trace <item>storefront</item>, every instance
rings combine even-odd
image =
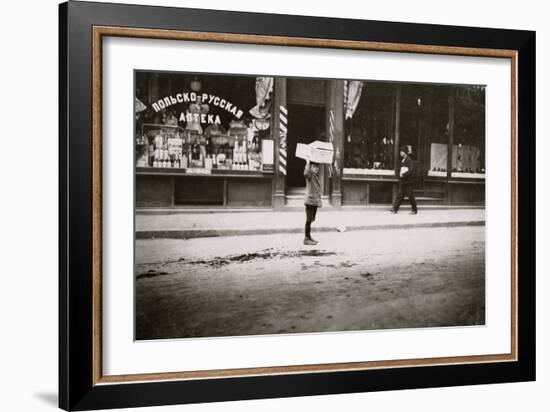
[[[204,75],[197,76],[177,73],[136,72],[136,204],[138,208],[163,207],[272,207],[274,144],[272,134],[271,98],[273,79],[248,77]]]
[[[419,169],[417,195],[421,202],[436,204],[484,204],[484,91],[483,87],[425,85],[373,82],[153,72],[136,72],[136,204],[138,208],[273,208],[279,210],[302,204],[305,183],[302,173],[305,162],[294,155],[297,144],[321,140],[333,142],[335,152],[333,165],[324,168],[322,182],[324,203],[328,206],[389,204],[396,193],[400,146],[408,145]]]
[[[450,205],[483,205],[485,198],[485,88],[480,86],[466,86],[376,82],[348,82],[346,110],[342,201],[344,205],[362,205],[390,203],[396,194],[400,163],[399,148],[406,145],[416,165],[416,196],[419,203]]]

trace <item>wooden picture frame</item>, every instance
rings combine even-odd
[[[80,410],[311,395],[523,381],[535,379],[535,69],[535,32],[370,21],[97,3],[72,2],[60,4],[59,47],[60,123],[59,166],[60,201],[59,294],[59,406],[66,410]],[[102,374],[102,182],[109,177],[102,174],[102,40],[105,36],[307,47],[504,58],[512,61],[512,106],[510,110],[512,137],[511,177],[512,189],[510,222],[512,229],[511,291],[511,352],[507,354],[321,364],[107,376]]]

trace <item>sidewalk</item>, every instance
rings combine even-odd
[[[213,213],[204,212],[196,213],[136,214],[136,239],[172,238],[179,239],[206,237],[251,235],[282,233],[301,233],[304,229],[305,215],[303,211],[285,211],[279,212],[268,210],[264,211]],[[485,224],[485,209],[481,208],[422,210],[416,215],[409,215],[409,207],[404,207],[397,216],[385,209],[361,210],[318,210],[316,221],[312,225],[312,232],[363,230],[400,229],[423,227],[435,227],[480,226]]]

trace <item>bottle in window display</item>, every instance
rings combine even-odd
[[[239,142],[240,141],[236,140],[233,149],[233,166],[235,169],[239,169],[240,167],[239,147]]]
[[[245,150],[246,141],[244,138],[241,142],[239,149],[239,165],[241,170],[244,170],[246,166],[245,158],[245,154],[246,148]]]
[[[158,146],[154,148],[153,163],[153,167],[158,167],[158,163],[160,155],[159,156],[159,151]]]
[[[233,168],[235,169],[239,169],[240,165],[239,153],[238,149],[239,147],[239,143],[240,142],[236,141],[233,150]]]
[[[373,141],[372,146],[372,161],[373,167],[374,169],[378,169],[380,165],[379,160],[379,152],[378,143],[375,141]]]
[[[382,169],[386,169],[387,162],[386,153],[386,145],[384,140],[381,140],[378,147],[378,159],[380,167],[378,168]]]
[[[194,167],[203,167],[203,156],[201,148],[201,144],[199,143],[199,139],[195,139],[195,140],[191,148],[191,166]]]
[[[200,145],[196,142],[192,144],[191,149],[191,156],[192,166],[195,166],[195,163],[200,160]]]
[[[162,151],[161,144],[161,137],[160,133],[155,136],[154,143],[155,148],[154,157],[154,167],[161,167],[162,158],[161,149]]]
[[[259,132],[257,131],[255,131],[253,136],[252,143],[252,151],[256,153],[258,153],[260,150],[259,137]]]
[[[232,156],[234,152],[235,140],[234,136],[229,135],[227,145],[224,149],[225,158],[225,164],[227,168],[231,169],[233,164],[233,156]]]
[[[244,142],[242,141],[241,140],[240,144],[236,145],[237,147],[237,153],[238,169],[240,170],[244,169],[243,152],[243,146]]]
[[[148,164],[146,164],[150,167],[153,167],[153,165],[155,157],[155,148],[154,143],[149,143],[149,139],[147,139],[148,143]]]
[[[227,144],[227,131],[219,124],[215,123],[210,125],[205,129],[204,134],[207,140],[207,148],[206,152],[211,156],[214,169],[222,166],[219,160],[220,156],[218,155],[225,153],[224,148]]]
[[[252,140],[245,139],[243,143],[242,144],[242,152],[243,162],[246,170],[248,170],[249,166],[249,155],[251,154],[252,150]]]
[[[241,144],[240,156],[241,158],[241,165],[243,170],[248,170],[248,165],[247,146],[247,140],[245,139],[244,138]]]
[[[230,139],[234,141],[233,156],[233,162],[237,164],[238,169],[244,168],[245,164],[242,154],[246,154],[246,140],[248,133],[248,129],[242,120],[231,120],[229,130]]]

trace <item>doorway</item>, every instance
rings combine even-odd
[[[303,171],[305,166],[305,160],[296,157],[295,154],[297,143],[309,144],[316,140],[325,140],[325,106],[298,104],[288,104],[288,124],[287,147],[287,177],[286,184],[288,189],[305,187],[305,179],[303,175]]]

